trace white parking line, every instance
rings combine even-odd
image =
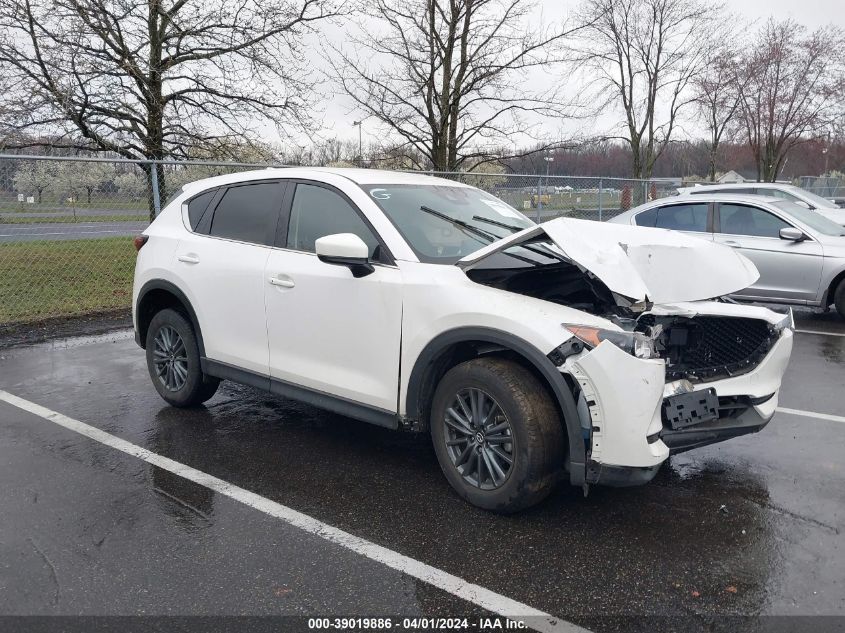
[[[356,536],[278,503],[186,465],[155,453],[89,425],[4,391],[0,390],[0,400],[103,444],[149,463],[283,521],[288,524],[422,581],[493,613],[514,620],[523,621],[531,628],[544,632],[589,633],[588,630],[472,583],[434,567]]]
[[[796,329],[795,332],[797,333],[817,335],[828,336],[845,337],[845,333],[824,332],[820,331],[800,330]]]
[[[789,408],[783,407],[777,407],[777,412],[800,416],[813,418],[841,423],[845,423],[845,416],[841,416],[830,414],[820,413]]]

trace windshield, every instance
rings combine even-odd
[[[818,232],[825,235],[836,236],[845,235],[845,231],[843,227],[816,212],[791,202],[785,200],[771,204]]]
[[[818,195],[799,187],[791,187],[787,190],[794,191],[796,195],[808,201],[817,208],[832,209],[839,209],[839,207],[834,203]]]
[[[462,258],[501,238],[535,225],[534,223],[515,209],[496,197],[474,188],[466,186],[401,184],[377,185],[361,185],[383,211],[412,248],[420,260],[429,263],[453,264]]]

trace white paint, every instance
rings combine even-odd
[[[501,616],[524,621],[537,631],[577,633],[587,630],[497,593],[414,559],[334,527],[295,510],[186,465],[155,453],[92,426],[1,390],[0,400],[117,450],[142,460],[280,520],[292,526],[380,563]]]
[[[845,416],[839,416],[830,414],[820,413],[783,407],[778,407],[777,412],[799,416],[841,423],[845,423]]]
[[[753,284],[760,277],[757,269],[745,256],[725,246],[703,239],[668,230],[564,218],[557,218],[506,237],[460,259],[459,266],[469,270],[491,255],[544,234],[556,244],[569,259],[596,275],[611,290],[636,302],[648,300],[658,304],[700,300],[730,294]]]

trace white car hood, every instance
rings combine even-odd
[[[752,285],[760,277],[756,267],[744,256],[732,248],[675,231],[583,220],[559,218],[523,230],[493,243],[460,260],[457,265],[468,271],[486,258],[509,247],[545,236],[555,243],[571,261],[600,280],[613,292],[634,304],[647,302],[659,304],[701,300],[731,294]]]

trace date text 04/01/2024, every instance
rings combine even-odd
[[[483,617],[475,619],[459,617],[450,618],[446,617],[409,617],[403,618],[375,617],[356,617],[352,618],[308,618],[308,628],[312,630],[339,630],[348,629],[382,631],[395,629],[400,630],[434,630],[516,630],[528,628],[525,622],[502,617]]]

